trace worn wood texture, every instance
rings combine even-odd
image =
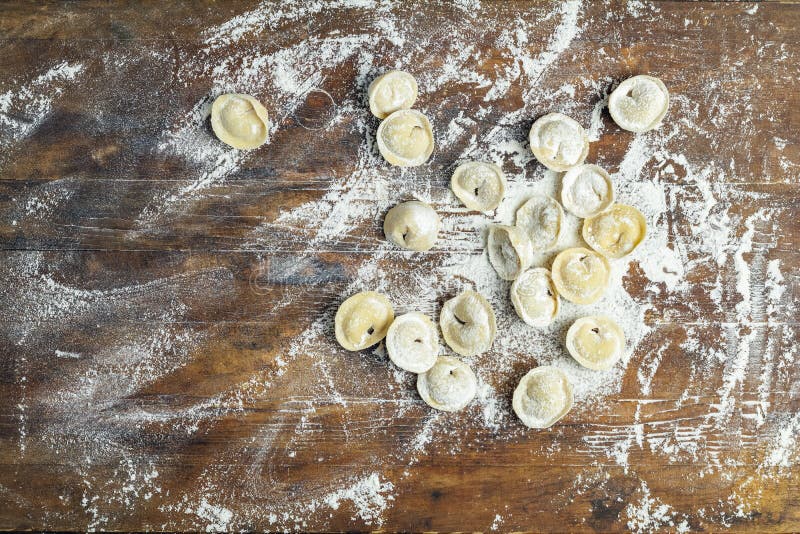
[[[383,249],[380,216],[333,236],[275,221],[281,212],[322,198],[336,180],[357,170],[364,137],[347,114],[328,124],[331,106],[364,106],[357,53],[304,75],[333,99],[311,92],[291,109],[272,100],[279,84],[264,63],[264,76],[235,88],[264,100],[276,125],[269,145],[246,156],[222,179],[203,180],[208,158],[223,155],[204,123],[198,129],[212,147],[200,161],[160,146],[218,80],[212,65],[290,48],[309,39],[363,35],[386,19],[399,26],[404,43],[377,39],[370,48],[375,73],[405,57],[412,73],[437,72],[447,67],[449,24],[478,13],[468,32],[474,46],[463,62],[490,81],[519,64],[497,39],[504,30],[526,22],[526,39],[517,44],[531,57],[546,51],[561,16],[556,5],[513,1],[463,8],[445,3],[399,4],[378,9],[278,3],[157,2],[3,3],[0,7],[0,93],[13,101],[0,134],[0,355],[0,529],[309,529],[467,530],[618,531],[638,527],[630,512],[643,507],[656,517],[641,529],[800,531],[800,471],[794,435],[784,436],[785,461],[768,462],[777,433],[800,409],[800,368],[797,363],[800,244],[800,90],[800,4],[590,2],[577,7],[580,31],[535,80],[520,76],[501,101],[483,104],[488,86],[455,76],[418,100],[437,126],[475,115],[478,139],[523,105],[531,87],[545,96],[573,83],[584,124],[601,93],[631,74],[654,72],[695,111],[694,125],[676,130],[687,161],[713,163],[714,211],[730,214],[734,240],[748,231],[742,221],[763,209],[742,259],[752,265],[750,322],[741,324],[734,262],[699,264],[686,274],[687,292],[653,294],[634,263],[625,282],[632,297],[651,304],[645,319],[654,330],[635,348],[620,390],[595,409],[577,409],[552,432],[526,432],[510,417],[500,430],[459,422],[459,413],[437,420],[432,443],[414,451],[433,414],[415,395],[412,377],[399,378],[379,355],[343,353],[332,344],[290,354],[290,342],[315,324],[326,325],[362,265],[381,250],[378,266],[388,272],[425,271],[455,251],[478,253],[469,227],[452,230],[430,254],[411,254]],[[694,353],[684,343],[689,335],[726,354],[730,329],[758,335],[734,391],[736,403],[730,419],[710,421],[732,361],[723,359],[707,377],[692,376]],[[426,188],[442,199],[466,139],[439,146],[429,166],[404,176],[409,188]],[[670,244],[692,232],[681,205],[699,187],[681,172],[663,176]],[[633,138],[602,113],[603,130],[589,157],[615,172]],[[208,32],[251,10],[285,12],[298,11],[247,31],[229,44],[208,47]],[[769,317],[763,300],[765,261],[778,259],[786,290]],[[379,503],[329,497],[376,472]],[[506,398],[532,361],[524,354],[494,385]],[[37,83],[37,77],[63,62],[81,67],[74,79]],[[523,119],[509,126],[523,144],[532,120],[554,104],[544,99]],[[685,433],[701,435],[702,451],[664,454]],[[636,369],[650,365],[658,357],[648,392],[642,392]],[[724,284],[718,303],[709,294],[715,278]],[[666,163],[650,160],[643,172],[658,173]],[[695,258],[702,243],[688,244],[686,256]],[[619,443],[626,461],[606,453]],[[753,422],[766,405],[766,424]],[[685,119],[672,109],[673,125]]]

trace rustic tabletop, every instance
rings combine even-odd
[[[720,530],[800,531],[800,368],[798,324],[800,245],[800,5],[788,3],[630,2],[476,2],[401,3],[309,0],[300,2],[4,3],[0,5],[0,273],[0,529],[329,530],[360,529],[413,530],[687,531]],[[513,223],[514,209],[533,191],[556,193],[560,177],[534,161],[526,140],[533,119],[552,110],[569,114],[586,128],[592,142],[588,160],[611,171],[620,201],[635,205],[648,217],[649,236],[633,256],[614,263],[613,287],[601,302],[585,309],[564,303],[560,321],[546,329],[528,327],[517,318],[483,251],[483,233],[488,222]],[[369,289],[385,292],[399,313],[418,309],[436,318],[442,302],[466,286],[486,294],[498,316],[498,337],[491,351],[468,360],[480,378],[479,396],[463,413],[434,412],[417,397],[414,376],[391,366],[382,347],[350,354],[333,339],[332,318],[339,303],[353,292]],[[410,71],[420,83],[418,107],[433,123],[437,145],[430,163],[413,169],[390,167],[372,143],[378,122],[366,109],[365,90],[372,78],[392,67]],[[564,368],[575,385],[575,407],[550,430],[528,430],[513,416],[509,397],[522,374],[545,362]],[[626,331],[629,351],[611,372],[582,371],[563,350],[563,333],[570,320],[589,311],[612,314]],[[671,92],[670,111],[659,129],[643,134],[626,133],[614,124],[606,109],[607,94],[623,79],[641,72],[661,77]],[[212,98],[224,92],[250,93],[266,104],[272,123],[269,143],[255,151],[234,151],[216,140],[207,121]],[[384,241],[381,222],[388,207],[411,197],[432,203],[444,221],[438,244],[430,253],[403,252]],[[503,165],[510,191],[495,213],[469,212],[448,190],[453,167],[468,159],[487,159]]]

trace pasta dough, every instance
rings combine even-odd
[[[534,251],[540,253],[549,251],[556,247],[562,231],[564,215],[560,204],[554,199],[547,195],[534,195],[519,208],[516,213],[516,225],[524,230],[530,241]]]
[[[542,268],[534,268],[524,272],[515,280],[510,289],[510,298],[516,312],[521,319],[530,326],[541,327],[547,326],[554,320],[558,313],[560,305],[560,300],[549,270]]]
[[[422,399],[430,406],[438,410],[452,412],[460,410],[467,406],[477,393],[477,378],[469,365],[457,359],[446,356],[440,356],[432,368],[426,372],[418,375],[417,382],[417,389]]]
[[[393,112],[379,125],[377,132],[377,144],[380,152],[386,161],[396,166],[418,166],[426,162],[432,153],[434,146],[434,139],[431,125],[426,116],[419,111],[408,109],[404,109]]]
[[[506,181],[502,170],[497,165],[490,163],[473,161],[459,165],[451,178],[451,188],[456,196],[469,209],[479,211],[489,211],[497,208],[505,193]]]
[[[216,136],[225,143],[235,148],[242,149],[254,149],[265,143],[268,137],[269,124],[267,111],[261,103],[250,95],[232,93],[219,95],[212,104],[211,115],[211,126]]]
[[[609,174],[603,169],[597,165],[585,164],[574,168],[565,173],[562,179],[562,188],[561,197],[564,208],[580,218],[590,217],[607,209],[614,202],[615,194],[612,180]]]
[[[551,271],[553,280],[559,295],[576,304],[592,304],[600,299],[608,286],[610,275],[610,266],[607,260],[601,255],[591,250],[583,248],[570,248],[559,253],[554,260]]]
[[[638,75],[623,81],[609,96],[608,107],[610,115],[617,125],[625,130],[640,133],[656,128],[667,113],[669,105],[669,93],[663,82],[657,78],[645,75]]]
[[[374,345],[382,340],[386,335],[390,325],[394,319],[394,312],[391,304],[385,296],[376,292],[369,291],[355,294],[344,301],[337,311],[335,318],[335,334],[337,340],[344,349],[351,351],[358,351]]]
[[[415,251],[426,251],[433,247],[437,238],[440,225],[440,218],[434,209],[426,203],[418,201],[409,201],[397,205],[389,210],[384,221],[384,232],[387,239],[398,246]]]
[[[551,366],[542,366],[532,370],[523,377],[514,392],[512,402],[512,408],[522,422],[529,428],[541,429],[550,427],[568,413],[573,403],[573,388],[565,373],[557,367]]]
[[[631,253],[644,239],[646,235],[646,220],[643,214],[637,209],[631,206],[620,204],[614,204],[609,210],[584,220],[582,232],[583,238],[593,249],[607,257],[616,259],[621,258]]]
[[[530,241],[524,231],[516,226],[498,225],[491,225],[489,229],[487,244],[488,255],[491,263],[500,277],[506,280],[513,280],[533,263],[533,251]]]
[[[395,365],[409,372],[422,373],[430,369],[436,361],[439,351],[439,339],[436,325],[425,315],[418,312],[410,312],[396,318],[389,327],[386,338],[386,347],[389,358]]]
[[[476,292],[467,290],[444,303],[440,316],[440,325],[444,339],[453,351],[463,356],[472,356],[482,353],[490,348],[496,336],[496,322],[494,313],[489,303],[483,296]]]
[[[404,71],[394,70],[386,73],[373,80],[368,89],[368,97],[370,109],[373,115],[382,120],[395,111],[403,109],[410,109],[416,101],[418,94],[418,84],[412,75]]]
[[[584,367],[594,370],[607,370],[612,368],[622,355],[625,347],[625,336],[618,324],[609,317],[599,316],[589,316],[577,319],[568,330],[566,338],[566,344],[568,351],[574,359]]]
[[[529,138],[531,149],[537,160],[551,170],[562,172],[582,163],[588,155],[589,147],[588,137],[583,128],[576,120],[559,113],[549,113],[535,121],[530,131]]]

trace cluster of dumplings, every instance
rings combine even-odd
[[[539,193],[517,208],[515,225],[494,224],[489,227],[486,246],[488,259],[500,278],[511,281],[510,299],[519,318],[532,327],[549,326],[559,313],[561,297],[578,306],[599,302],[610,284],[611,261],[630,255],[646,237],[646,218],[637,208],[615,202],[614,182],[608,172],[596,165],[584,163],[589,152],[589,139],[583,127],[575,120],[557,112],[541,116],[531,127],[529,139],[533,156],[549,169],[563,173],[560,200]],[[347,350],[358,351],[384,341],[389,359],[400,368],[417,374],[417,389],[422,399],[436,410],[457,411],[467,406],[477,393],[477,377],[469,365],[457,358],[439,354],[439,329],[446,344],[459,356],[471,357],[489,350],[497,334],[495,315],[488,301],[476,291],[466,291],[443,303],[438,328],[425,313],[411,312],[395,318],[392,304],[383,294],[368,291],[352,295],[340,305],[335,318],[335,338]],[[389,163],[404,166],[424,164],[433,150],[433,134],[426,116],[410,109],[417,97],[417,83],[409,73],[394,70],[376,79],[368,90],[371,113],[383,120],[376,135],[380,152]],[[523,424],[531,428],[548,428],[564,416],[573,406],[573,388],[565,372],[554,366],[540,366],[525,374],[514,392],[511,406]],[[661,80],[648,76],[636,76],[621,83],[609,97],[609,112],[616,124],[631,132],[643,132],[657,127],[668,109],[669,94]],[[581,366],[598,371],[610,370],[625,352],[625,334],[613,318],[603,315],[590,315],[578,318],[566,332],[566,350]],[[431,206],[421,201],[408,201],[391,208],[384,219],[384,234],[391,243],[410,250],[425,251],[435,246],[441,218]],[[505,196],[506,182],[502,169],[493,163],[472,160],[456,167],[451,179],[451,190],[468,209],[484,212],[496,209]],[[533,265],[535,255],[556,250],[565,228],[564,209],[583,220],[581,235],[590,248],[567,248],[556,255],[549,269]]]

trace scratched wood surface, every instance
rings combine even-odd
[[[641,444],[628,449],[626,466],[592,450],[584,438],[637,428],[647,436],[668,436],[699,422],[718,402],[725,363],[683,398],[693,355],[682,346],[688,330],[722,349],[725,328],[736,327],[738,294],[726,289],[718,306],[709,296],[710,282],[720,270],[728,288],[736,283],[731,264],[701,266],[687,273],[688,293],[653,297],[635,264],[625,282],[632,297],[653,301],[645,320],[655,330],[635,350],[620,391],[599,410],[576,410],[553,433],[466,426],[438,435],[423,453],[406,457],[431,411],[414,397],[411,379],[399,385],[408,395],[382,394],[392,374],[374,354],[328,354],[330,372],[355,384],[337,388],[338,402],[310,371],[315,354],[300,354],[287,366],[289,341],[333,313],[345,290],[382,242],[380,217],[339,235],[311,241],[303,229],[274,223],[280,212],[323,197],[333,177],[354,172],[364,138],[344,119],[322,129],[307,127],[328,112],[331,102],[312,93],[285,117],[270,104],[270,78],[239,88],[264,100],[277,124],[269,145],[253,153],[227,177],[169,204],[162,201],[196,181],[208,165],[157,149],[163,135],[207,95],[215,77],[209,68],[186,75],[187,61],[243,60],[253,47],[272,53],[314,36],[360,34],[384,16],[370,9],[315,10],[248,33],[226,48],[202,55],[204,33],[255,7],[238,2],[5,3],[0,6],[0,91],[18,96],[25,86],[49,99],[41,118],[10,116],[24,130],[0,132],[0,268],[4,279],[0,294],[0,529],[86,530],[303,529],[475,530],[624,531],[627,506],[643,501],[641,481],[692,530],[800,531],[800,470],[790,449],[789,466],[763,466],[773,437],[747,417],[765,377],[758,363],[765,353],[790,355],[797,342],[800,247],[800,90],[800,5],[788,3],[736,4],[666,2],[653,6],[612,2],[580,5],[581,32],[541,78],[521,81],[474,126],[483,132],[523,104],[523,87],[537,84],[544,93],[597,74],[601,48],[609,87],[633,73],[652,72],[664,79],[672,93],[695,103],[702,132],[682,131],[687,159],[714,162],[720,171],[711,178],[720,208],[741,219],[765,208],[773,215],[753,229],[753,248],[742,259],[779,259],[787,291],[768,324],[754,303],[751,330],[774,341],[751,355],[731,423],[700,426],[706,453],[672,460]],[[506,1],[477,8],[489,22],[472,30],[481,73],[490,80],[515,61],[496,47],[499,33],[522,17],[531,21],[525,46],[533,56],[546,48],[557,21],[553,5]],[[389,56],[424,34],[446,42],[448,22],[467,15],[455,6],[432,3],[388,8],[409,34],[404,45],[375,42],[372,52]],[[375,518],[358,514],[359,502],[292,508],[348,485],[350,474],[367,472],[393,483]],[[420,97],[421,109],[446,101],[431,117],[435,125],[478,112],[487,88],[456,80]],[[800,368],[790,360],[769,379],[768,418],[790,417],[800,411]],[[350,58],[324,71],[318,85],[337,103],[363,103],[363,89],[353,86],[360,66]],[[615,171],[632,135],[615,128],[604,111],[604,131],[589,157]],[[425,172],[409,174],[410,185],[427,182],[442,192],[462,148],[440,145]],[[454,234],[430,254],[385,253],[379,263],[387,271],[425,269],[461,238]],[[35,77],[64,61],[82,66],[79,75],[56,92]],[[664,355],[648,396],[636,384],[636,368],[659,349]],[[670,205],[670,242],[690,232],[679,205]],[[445,59],[418,49],[413,70],[437,70]],[[663,181],[669,199],[692,188],[679,173]],[[528,364],[522,361],[497,390],[509,394]],[[514,126],[523,142],[534,114]],[[763,276],[750,287],[754,295],[765,292]],[[300,269],[280,268],[300,260]],[[773,139],[787,140],[779,152]]]

